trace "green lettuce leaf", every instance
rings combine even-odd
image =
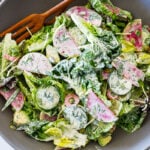
[[[86,129],[86,134],[88,135],[88,139],[93,140],[97,140],[101,135],[110,131],[114,126],[115,125],[114,122],[109,123],[99,122],[94,123],[96,122],[93,122],[93,123],[89,125]]]
[[[55,79],[60,79],[68,83],[69,87],[72,89],[74,89],[77,94],[82,97],[84,95],[85,95],[88,89],[92,89],[97,93],[101,92],[100,91],[100,85],[101,85],[99,81],[98,80],[96,73],[93,71],[91,66],[85,62],[83,61],[78,61],[76,60],[78,59],[74,58],[69,60],[64,60],[60,62],[54,67],[53,68],[51,72],[50,71],[50,76],[54,78]]]
[[[24,133],[26,133],[35,139],[41,141],[52,141],[53,139],[54,138],[46,134],[42,131],[42,128],[48,124],[48,121],[34,121],[32,122],[31,122],[25,125],[21,126],[18,128],[16,129],[18,130],[22,130],[26,132]]]
[[[36,51],[44,51],[47,45],[52,43],[52,25],[48,25],[50,26],[45,26],[40,30],[36,33],[31,36],[31,38],[27,40],[22,43],[22,48],[24,52],[24,53]]]
[[[143,25],[142,32],[143,46],[143,48],[145,51],[150,50],[150,33],[148,29],[148,26],[145,25],[144,27]]]
[[[111,62],[113,58],[117,57],[120,53],[120,45],[113,33],[110,31],[104,30],[93,25],[85,21],[85,20],[78,16],[74,14],[71,15],[71,16],[74,22],[85,36],[86,36],[88,40],[91,44],[88,46],[87,46],[85,51],[80,57],[88,62],[90,61],[91,65],[95,66],[95,68],[99,70],[100,69],[106,67],[111,67]]]
[[[0,62],[3,62],[2,61],[2,52],[3,42],[0,42]],[[1,63],[0,64],[0,73],[1,71]]]
[[[150,79],[150,64],[148,67],[145,75],[146,75],[146,78]]]
[[[57,16],[52,30],[53,30],[54,33],[55,31],[59,26],[63,24],[67,27],[70,27],[72,23],[72,21],[70,17],[69,17],[64,13],[59,16]]]
[[[131,20],[132,18],[132,17],[131,13],[125,10],[123,10],[113,5],[110,1],[111,0],[89,0],[89,1],[92,6],[97,12],[105,15],[110,17],[114,20],[125,21]]]
[[[0,69],[1,67],[0,77],[3,78],[6,76],[6,70],[10,69],[10,67],[12,67],[17,59],[18,58],[21,56],[19,48],[15,41],[11,39],[11,34],[9,33],[8,35],[7,33],[3,40],[1,44],[0,45],[0,51],[1,55],[0,57],[1,63],[0,61],[1,66]],[[6,59],[6,57],[13,57],[14,60],[10,60]],[[14,61],[14,63],[11,64],[11,62],[12,62]]]
[[[78,148],[87,144],[88,140],[87,141],[87,136],[84,134],[79,133],[79,132],[72,128],[72,126],[68,124],[68,122],[63,119],[58,119],[58,120],[53,122],[43,121],[34,121],[27,124],[19,127],[17,130],[24,130],[25,132],[26,133],[35,139],[41,141],[50,141],[54,140],[54,144],[57,146],[65,148],[74,148],[72,149]]]
[[[142,124],[145,118],[147,113],[142,111],[141,108],[137,107],[132,104],[125,103],[123,106],[122,110],[120,114],[119,121],[118,119],[117,125],[127,132],[129,133],[133,133],[134,132],[141,127]]]

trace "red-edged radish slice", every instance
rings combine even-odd
[[[3,57],[8,60],[11,61],[16,61],[20,58],[18,57],[11,56],[7,54],[6,54],[5,53]]]
[[[139,85],[138,81],[141,80],[143,81],[145,76],[143,72],[143,71],[138,68],[133,64],[129,62],[121,60],[122,59],[117,58],[113,61],[113,65],[117,70],[121,70],[121,74],[123,75],[125,79],[129,80],[133,85],[138,87]]]
[[[130,81],[133,85],[138,87],[139,85],[138,81],[141,80],[143,81],[145,76],[142,70],[139,69],[134,65],[128,62],[126,62],[124,67],[123,74],[126,79],[130,80]]]
[[[78,47],[72,38],[64,25],[61,25],[61,26],[57,28],[54,34],[53,39],[53,44],[57,49],[58,47],[58,51],[60,54],[61,55],[65,57],[72,57],[79,56],[80,54],[80,49],[79,51]]]
[[[22,57],[19,62],[17,66],[19,69],[30,72],[44,75],[48,75],[48,73],[51,69],[52,67],[48,59],[47,57],[46,59],[46,56],[40,53],[39,53],[33,52],[35,53],[29,53]]]
[[[107,91],[107,95],[108,99],[112,100],[116,100],[118,97],[116,94],[112,93],[112,92],[109,88]]]
[[[106,8],[107,6],[108,11],[112,12],[114,14],[119,15],[121,13],[121,9],[118,7],[113,6],[109,4],[105,4]]]
[[[143,47],[142,42],[142,23],[141,19],[137,19],[135,20],[132,22],[131,22],[125,27],[124,32],[126,35],[124,35],[125,40],[129,41],[133,43],[137,50],[138,51],[142,51],[142,45]]]
[[[74,14],[73,13],[81,17],[86,20],[86,21],[91,23],[92,24],[96,26],[100,26],[102,21],[102,17],[97,13],[94,11],[87,8],[83,6],[76,6],[71,8],[65,13],[70,16],[72,15],[70,14]]]
[[[40,115],[40,120],[44,120],[48,121],[53,122],[57,120],[57,116],[50,116],[44,112],[41,112]]]
[[[106,70],[108,69],[102,71],[102,78],[103,80],[107,80],[109,78],[110,74],[110,70]]]
[[[90,91],[88,95],[87,107],[88,109],[90,114],[99,121],[108,122],[113,122],[117,120],[118,119],[114,114],[104,103],[93,91]]]
[[[11,104],[11,105],[13,108],[14,109],[17,111],[21,110],[24,104],[25,98],[22,92],[19,92],[15,99]],[[14,93],[16,89],[6,90],[8,89],[0,89],[0,93],[5,99],[6,100],[10,98],[13,93]]]
[[[68,94],[65,98],[65,104],[67,107],[75,104],[76,106],[79,102],[80,101],[78,96],[74,94]]]

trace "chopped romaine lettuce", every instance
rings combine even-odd
[[[26,40],[23,44],[23,48],[24,52],[23,50],[24,53],[36,51],[43,51],[46,47],[47,45],[52,43],[52,26],[46,26],[44,27],[39,31],[33,35],[32,35],[30,39]]]
[[[111,139],[112,141],[112,136],[110,135],[102,135],[98,138],[98,142],[100,146],[106,146],[109,142],[110,144]]]
[[[49,59],[50,63],[56,64],[60,61],[60,57],[58,53],[57,48],[54,47],[50,45],[49,44],[46,48],[46,57]]]
[[[54,144],[57,146],[65,148],[74,148],[72,149],[78,148],[87,144],[88,140],[86,135],[84,134],[79,133],[79,132],[72,128],[72,126],[68,124],[68,122],[63,119],[60,119],[54,122],[42,121],[37,121],[31,122],[25,125],[20,126],[18,129],[19,130],[23,130],[29,135],[37,140],[44,141],[50,141],[54,140]]]
[[[126,103],[122,105],[124,106],[123,107],[121,111],[119,119],[117,123],[117,125],[127,132],[131,133],[135,131],[140,128],[145,118],[146,114],[146,112],[142,112],[141,108],[137,107],[132,104],[128,104]]]
[[[114,57],[118,56],[120,51],[120,45],[113,33],[111,31],[103,30],[102,29],[90,24],[80,17],[74,14],[71,15],[71,16],[74,22],[85,36],[86,36],[88,40],[91,44],[92,45],[88,48],[89,50],[90,51],[85,51],[85,55],[84,53],[82,54],[89,57],[92,61],[96,61],[94,62],[90,62],[95,66],[100,66],[96,68],[99,69],[106,67],[110,67],[111,66],[110,63]],[[89,61],[91,60],[86,60]],[[87,53],[89,54],[86,54]],[[89,55],[91,56],[88,56]]]
[[[17,42],[11,39],[11,34],[9,33],[8,35],[7,33],[3,40],[0,47],[2,55],[1,56],[1,68],[0,77],[2,78],[6,77],[6,71],[12,67],[16,61],[17,61],[20,56],[20,53],[18,45],[15,43]]]
[[[83,97],[86,93],[88,89],[92,89],[97,93],[101,92],[100,91],[100,84],[97,77],[96,73],[91,70],[91,66],[85,62],[77,62],[77,60],[75,57],[74,59],[66,60],[64,60],[59,63],[54,67],[53,68],[51,72],[50,71],[50,76],[56,79],[59,79],[64,81],[68,83],[70,88],[75,90],[77,95],[78,94],[81,97]]]
[[[123,10],[115,6],[108,0],[107,1],[105,0],[89,0],[89,1],[94,9],[98,12],[102,14],[106,15],[110,17],[114,20],[127,21],[132,19],[132,17],[131,13],[125,10]]]
[[[147,70],[146,73],[146,77],[148,77],[149,79],[150,75],[150,65],[149,65]]]
[[[102,135],[100,134],[107,133],[114,127],[115,123],[114,122],[110,123],[106,123],[94,121],[93,123],[89,125],[86,129],[86,132],[88,136],[88,139],[92,140],[96,140]]]
[[[69,16],[68,16],[64,13],[60,15],[61,16],[56,17],[56,20],[53,26],[53,29],[52,29],[54,33],[56,29],[61,25],[65,25],[67,27],[73,26],[71,25],[73,24],[72,21]]]
[[[150,33],[148,29],[150,27],[146,26],[143,26],[142,31],[143,45],[143,50],[147,50],[145,51],[150,50]]]
[[[148,111],[150,103],[150,28],[147,26],[143,26],[141,18],[133,20],[130,12],[121,9],[113,5],[110,0],[90,0],[86,6],[76,6],[63,13],[59,16],[55,18],[55,22],[51,25],[45,26],[35,34],[30,33],[32,37],[17,44],[11,37],[11,33],[7,34],[0,43],[0,93],[7,101],[3,109],[7,108],[11,103],[14,113],[14,117],[11,126],[18,130],[22,130],[33,138],[40,141],[52,141],[56,147],[62,149],[66,148],[75,149],[81,149],[90,141],[94,141],[98,142],[100,146],[105,146],[111,141],[113,132],[117,126],[130,133],[139,129],[143,122]],[[9,82],[13,79],[14,82]]]
[[[148,53],[146,53],[142,52],[138,54],[138,56],[137,60],[136,60],[138,64],[146,64],[144,65],[149,64],[150,64],[150,54]]]

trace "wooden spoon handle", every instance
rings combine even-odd
[[[55,13],[60,10],[61,10],[69,5],[73,0],[64,0],[57,5],[52,8],[41,14],[45,19],[49,17],[51,15]]]

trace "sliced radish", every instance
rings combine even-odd
[[[5,53],[3,57],[8,60],[11,61],[16,61],[20,58],[18,57],[11,56],[7,54],[6,54]]]
[[[33,52],[35,53],[29,53],[22,57],[19,62],[17,67],[22,70],[28,71],[34,73],[46,75],[48,75],[48,73],[51,69],[52,67],[50,63],[49,62],[48,58],[46,58],[46,56],[40,53],[39,53]]]
[[[50,116],[44,112],[41,112],[40,115],[40,120],[44,120],[48,121],[53,122],[57,120],[57,116]]]
[[[118,97],[116,94],[112,93],[112,92],[109,88],[107,91],[107,95],[108,99],[112,100],[116,100]]]
[[[21,110],[24,104],[25,98],[22,92],[19,92],[17,96],[13,102],[11,104],[14,110],[15,109],[17,111]],[[4,100],[8,100],[15,91],[16,89],[7,90],[6,88],[4,89],[5,88],[1,89],[0,90],[0,94],[6,99]]]
[[[138,87],[139,85],[138,81],[141,80],[143,81],[145,76],[143,72],[134,65],[128,62],[126,63],[125,64],[123,74],[126,79],[130,80],[130,82],[134,85]]]
[[[64,25],[62,25],[57,29],[56,30],[53,37],[53,44],[57,49],[58,47],[58,51],[60,54],[61,55],[65,57],[70,57],[79,56],[80,54],[80,50],[79,50],[77,45],[76,44],[73,40],[69,33]]]
[[[65,105],[68,106],[75,105],[73,104],[77,105],[79,102],[80,101],[78,96],[74,94],[68,94],[65,98]]]
[[[103,100],[102,100],[98,97],[97,96],[93,91],[90,91],[88,95],[87,107],[89,111],[90,114],[99,121],[108,122],[113,122],[117,120],[118,119],[110,109],[104,104]]]
[[[142,45],[143,47],[142,42],[142,23],[141,19],[137,19],[135,20],[132,22],[131,22],[125,27],[124,32],[125,33],[127,34],[125,35],[124,36],[125,40],[129,41],[133,43],[137,50],[138,51],[142,51]]]
[[[70,14],[74,14],[73,13],[77,15],[78,15],[84,19],[88,22],[89,22],[94,25],[96,26],[100,26],[102,21],[102,17],[97,13],[94,11],[87,8],[83,6],[76,6],[71,8],[65,13],[70,16],[72,15]]]
[[[116,58],[113,62],[113,66],[118,70],[119,70],[122,75],[123,75],[125,79],[129,80],[133,85],[138,87],[139,85],[138,81],[141,80],[143,81],[145,76],[142,70],[138,69],[135,65],[129,62],[121,60],[120,58]]]

